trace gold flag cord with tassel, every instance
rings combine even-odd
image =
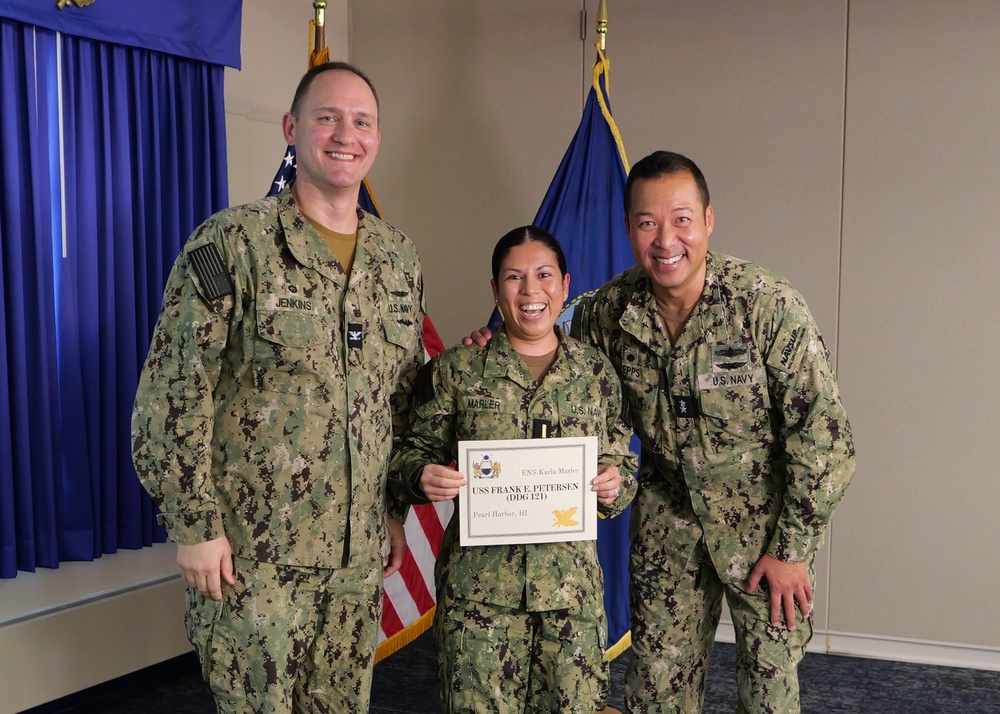
[[[625,171],[629,172],[629,164],[626,156],[623,142],[606,101],[604,92],[599,84],[603,76],[606,91],[609,87],[610,64],[605,54],[608,28],[608,17],[606,0],[600,0],[597,15],[597,25],[596,30],[598,37],[596,44],[598,57],[594,67],[592,81],[601,111],[611,130],[615,143],[620,154]],[[631,646],[631,633],[629,632],[604,655],[609,661],[614,659]],[[610,706],[596,714],[621,714],[620,710]]]

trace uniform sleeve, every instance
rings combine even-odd
[[[414,283],[416,291],[414,325],[417,336],[414,346],[407,354],[401,367],[397,383],[390,400],[393,435],[399,435],[406,431],[413,402],[414,385],[418,373],[426,359],[426,355],[423,338],[423,322],[426,314],[424,305],[422,276],[418,266],[415,270]],[[391,483],[393,477],[390,469],[390,483],[386,493],[386,505],[388,514],[400,522],[404,521],[411,499],[404,498],[405,494]]]
[[[574,309],[570,329],[570,336],[586,344],[606,352],[599,337],[594,310],[595,305],[593,297],[582,297]]]
[[[161,511],[158,519],[176,543],[191,544],[223,536],[223,527],[211,476],[214,411],[213,393],[219,377],[232,313],[239,289],[235,283],[235,273],[218,229],[209,221],[196,230],[174,264],[165,288],[162,310],[155,327],[147,359],[141,374],[132,415],[132,447],[134,464],[140,480]]]
[[[427,464],[450,464],[454,459],[455,441],[456,401],[454,395],[449,388],[451,370],[444,354],[436,357],[421,368],[415,376],[412,403],[409,415],[408,426],[394,439],[389,478],[389,490],[395,499],[404,503],[425,503],[429,501],[417,485],[418,472]]]
[[[580,299],[574,310],[570,330],[570,336],[598,350],[605,362],[605,373],[609,376],[607,390],[610,394],[607,413],[608,422],[607,427],[610,442],[608,460],[602,457],[600,464],[618,465],[622,480],[622,488],[618,498],[610,505],[599,504],[599,513],[606,517],[612,517],[621,513],[633,499],[637,491],[637,480],[634,475],[638,468],[638,456],[629,448],[634,431],[626,402],[623,398],[620,381],[608,357],[610,348],[605,338],[612,332],[606,329],[602,330],[595,297],[591,296]]]
[[[780,411],[780,422],[776,435],[779,445],[783,445],[787,488],[782,512],[768,550],[769,555],[786,562],[806,562],[811,560],[822,543],[826,528],[855,471],[855,453],[850,428],[828,352],[816,325],[800,295],[794,293],[773,311],[772,338],[765,356],[769,391],[773,406]]]
[[[608,505],[598,504],[598,512],[608,518],[619,515],[629,504],[637,492],[637,481],[634,474],[638,468],[638,457],[630,448],[633,431],[626,403],[623,399],[620,381],[609,360],[601,356],[603,368],[599,376],[602,382],[602,394],[607,394],[606,426],[607,440],[602,445],[602,453],[598,464],[618,466],[622,481],[622,485],[619,495],[614,502]]]

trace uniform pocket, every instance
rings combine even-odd
[[[558,406],[560,430],[559,436],[567,437],[576,436],[591,436],[604,437],[606,430],[606,424],[605,403],[591,398],[590,394],[581,390],[577,395],[560,395],[558,399]]]
[[[411,320],[402,317],[397,319],[390,315],[383,315],[381,321],[381,333],[385,338],[378,340],[378,357],[369,364],[369,374],[380,374],[387,389],[386,394],[390,394],[398,378],[401,369],[417,345],[419,326],[415,326]]]
[[[233,656],[234,651],[228,625],[227,605],[225,601],[218,602],[189,587],[186,591],[185,623],[189,640],[193,645],[200,662],[203,678],[215,697],[224,701],[238,701],[243,694]]]
[[[465,404],[460,404],[456,428],[456,440],[509,439],[528,438],[520,414],[504,410],[502,403],[490,397],[481,397],[465,396]],[[470,404],[481,402],[484,407],[478,408],[470,407]]]
[[[325,388],[331,363],[335,358],[332,346],[334,338],[332,320],[327,316],[281,310],[257,310],[257,337],[254,349],[254,361],[255,379],[259,388],[269,391],[303,395],[311,394],[320,387]]]
[[[769,424],[769,400],[765,381],[756,384],[700,390],[700,409],[705,440],[716,453],[723,454],[735,450],[758,449],[773,441]]]
[[[408,352],[415,348],[417,340],[417,329],[411,321],[405,321],[395,320],[391,318],[386,318],[382,320],[384,336],[387,342],[402,348]]]

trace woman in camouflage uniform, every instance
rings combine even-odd
[[[594,349],[564,335],[555,325],[569,292],[564,253],[552,235],[533,225],[512,230],[496,244],[492,264],[494,296],[506,322],[487,349],[457,346],[426,364],[417,377],[409,431],[397,442],[392,465],[396,485],[413,503],[453,499],[465,483],[465,475],[444,465],[456,459],[458,441],[593,436],[599,437],[599,473],[593,482],[602,516],[619,514],[634,497],[636,457],[629,450],[631,429],[623,418],[620,385],[609,361]],[[437,609],[434,627],[439,649],[439,683],[444,712],[593,712],[606,706],[609,677],[604,655],[607,635],[603,599],[603,581],[594,540],[521,545],[459,546],[457,517],[446,528],[436,568]]]

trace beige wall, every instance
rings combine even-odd
[[[845,163],[840,371],[844,388],[851,396],[859,452],[866,468],[837,525],[836,566],[844,575],[833,582],[831,618],[839,630],[1000,647],[1000,624],[992,594],[1000,591],[1000,517],[1000,480],[995,455],[1000,433],[996,409],[1000,394],[992,358],[1000,348],[1000,242],[995,238],[1000,221],[1000,93],[1000,4],[986,0],[950,3],[925,0],[891,3],[871,0],[851,2]]]
[[[28,709],[191,651],[182,625],[184,585],[175,570],[176,547],[168,543],[137,551],[126,551],[91,562],[63,563],[58,570],[41,569],[34,573],[21,573],[14,579],[0,581],[0,714],[10,714]]]
[[[352,59],[372,75],[381,98],[382,146],[370,179],[385,218],[412,237],[422,257],[429,313],[447,346],[485,322],[493,308],[489,264],[493,245],[507,230],[530,222],[579,121],[583,90],[583,49],[579,37],[578,3],[515,0],[504,2],[446,2],[399,3],[385,0],[354,4]]]
[[[718,3],[673,2],[668,13],[661,5],[642,0],[615,0],[612,26],[613,96],[616,120],[633,162],[659,148],[678,151],[693,158],[707,175],[717,222],[711,240],[713,248],[754,261],[785,275],[805,296],[830,348],[836,357],[844,103],[846,0],[806,3],[775,0]],[[820,630],[828,630],[829,546],[818,556],[814,625]],[[669,34],[671,42],[656,41]]]
[[[807,298],[836,359],[859,453],[859,469],[818,564],[817,650],[1000,669],[1000,623],[988,594],[1000,590],[996,545],[1000,540],[1000,520],[993,515],[1000,491],[991,454],[1000,432],[992,407],[1000,398],[990,358],[1000,347],[1000,289],[997,285],[1000,172],[1000,94],[1000,4],[989,1],[951,3],[940,0],[754,0],[610,0],[609,48],[613,110],[632,161],[660,147],[678,150],[697,160],[709,176],[716,213],[713,247],[762,263],[788,276]],[[506,229],[531,220],[581,115],[581,85],[591,72],[593,40],[578,40],[580,0],[511,3],[368,0],[354,4],[351,58],[371,72],[383,100],[383,149],[372,175],[384,214],[417,241],[425,268],[429,309],[447,345],[482,323],[490,308],[487,266],[491,245]],[[597,0],[587,0],[590,29]]]

